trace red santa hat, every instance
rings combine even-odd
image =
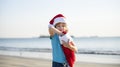
[[[55,26],[56,24],[60,22],[65,23],[66,23],[65,18],[62,14],[59,14],[57,15],[51,19],[51,21],[49,23]]]

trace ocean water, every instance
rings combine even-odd
[[[85,37],[81,38],[73,38],[74,41],[79,51],[77,52],[80,53],[95,53],[100,54],[98,53],[102,54],[100,53],[105,54],[119,54],[120,56],[120,37],[92,37],[86,38],[88,37]],[[20,48],[25,48],[21,50],[23,50],[27,49],[29,52],[29,48],[35,48],[33,49],[31,49],[31,51],[34,51],[34,49],[37,48],[36,50],[39,49],[37,50],[42,49],[52,49],[51,44],[51,42],[49,38],[1,38],[0,41],[0,49],[2,50],[6,50],[4,49],[9,50],[13,50],[17,49],[16,50]]]
[[[51,48],[51,46],[50,39],[48,38],[1,38],[0,41],[0,46],[11,47],[24,48]]]
[[[120,37],[83,37],[79,38],[73,38],[74,41],[78,49],[78,52],[76,53],[77,59],[77,61],[84,62],[88,62],[105,63],[115,63],[120,64]],[[52,50],[51,43],[51,42],[49,38],[0,38],[0,54],[3,55],[7,55],[18,56],[25,57],[40,58],[49,59],[51,60],[52,59],[52,55],[51,48]]]

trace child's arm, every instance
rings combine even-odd
[[[73,41],[69,42],[70,41],[66,42],[62,40],[63,46],[68,48],[74,51],[75,52],[77,52],[77,47],[76,47],[74,42]]]
[[[50,28],[49,27],[49,32],[50,36],[53,36],[54,35],[54,31]]]
[[[77,47],[75,46],[75,44],[72,39],[71,36],[69,34],[65,34],[65,35],[59,37],[60,38],[60,41],[63,41],[61,42],[64,47],[66,47],[74,51],[74,52],[77,52]],[[64,42],[63,42],[64,41]]]
[[[63,33],[57,29],[52,25],[50,23],[49,28],[49,30],[53,32],[54,33],[56,33],[60,35],[63,35]]]

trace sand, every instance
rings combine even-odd
[[[12,56],[0,55],[0,67],[52,67],[52,61],[50,60],[39,58],[40,59],[36,58],[28,58],[20,57]],[[76,62],[75,65],[75,67],[120,67],[120,64],[106,64],[94,63],[80,62]]]

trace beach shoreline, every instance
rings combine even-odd
[[[2,55],[0,55],[0,67],[52,67],[52,60],[48,59],[40,58],[29,58],[16,56]],[[78,60],[75,64],[75,67],[120,67],[120,64],[107,64],[97,63],[83,62],[78,62]]]

